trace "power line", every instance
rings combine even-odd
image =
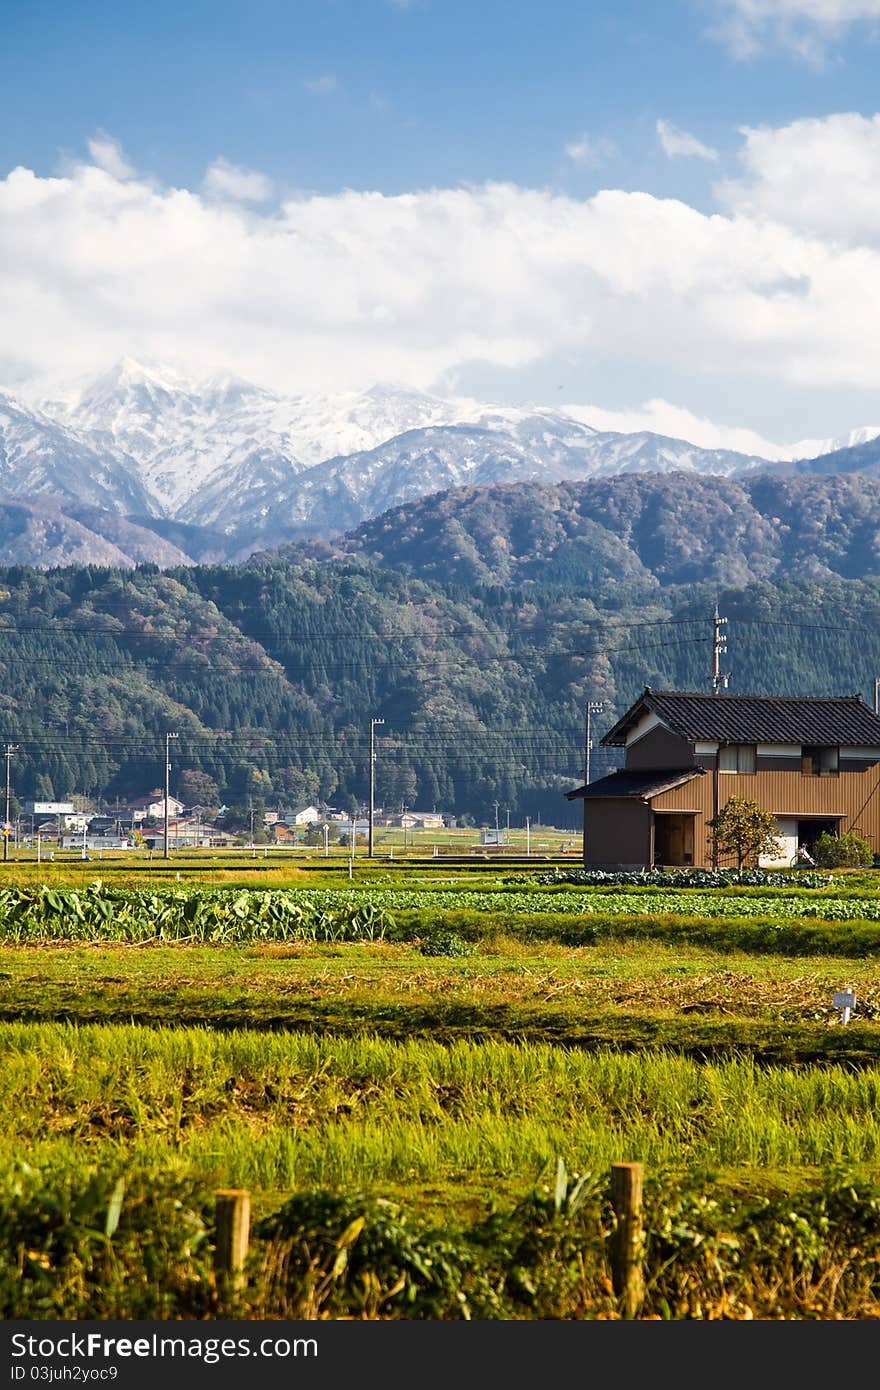
[[[374,673],[390,670],[419,670],[431,663],[468,664],[474,662],[522,662],[528,657],[535,657],[535,648],[528,648],[521,652],[481,653],[470,656],[457,649],[431,653],[423,653],[416,659],[406,662],[396,661],[367,666],[364,661],[328,662],[318,659],[306,664],[291,665],[270,657],[265,660],[275,662],[275,669],[266,665],[221,664],[208,660],[201,662],[167,662],[156,656],[152,662],[121,661],[107,672],[86,657],[40,656],[0,656],[0,666],[23,665],[43,665],[71,670],[82,669],[100,675],[111,675],[119,671],[130,673],[149,673],[156,670],[220,675],[249,673],[283,678],[295,673],[310,673],[317,676],[322,672],[363,670],[369,679]],[[593,656],[614,656],[629,653],[640,653],[664,647],[706,643],[712,639],[706,637],[675,637],[666,642],[633,645],[625,648],[545,651],[539,653],[546,659],[562,658],[567,660]]]

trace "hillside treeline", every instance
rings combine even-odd
[[[710,663],[711,617],[716,598],[728,619],[730,690],[770,693],[865,693],[880,670],[880,580],[793,578],[728,587],[712,582],[654,585],[649,594],[621,582],[598,594],[577,573],[494,583],[422,579],[360,556],[321,560],[262,556],[241,567],[203,566],[160,572],[152,565],[128,571],[0,569],[0,738],[13,744],[13,790],[18,797],[100,796],[110,801],[163,785],[165,731],[174,731],[171,786],[206,804],[287,806],[320,798],[350,810],[367,798],[370,719],[384,719],[377,731],[376,804],[454,811],[491,824],[495,817],[577,826],[579,813],[561,794],[582,778],[585,700],[606,702],[592,723],[597,739],[644,686],[706,689]],[[595,749],[593,776],[616,764],[619,753]]]
[[[649,598],[662,586],[708,582],[741,585],[763,580],[857,578],[880,574],[880,489],[877,478],[853,473],[828,477],[756,475],[729,479],[681,473],[633,474],[552,485],[535,482],[455,489],[396,508],[335,540],[287,547],[288,556],[328,558],[359,555],[421,577],[472,584],[533,582],[571,585],[613,604]]]

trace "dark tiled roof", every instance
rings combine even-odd
[[[705,775],[702,768],[692,767],[678,770],[620,770],[565,794],[567,799],[621,798],[647,798],[683,784],[697,776]]]
[[[647,686],[641,697],[601,740],[604,745],[624,744],[628,730],[646,710],[655,713],[668,728],[688,740],[843,745],[880,745],[880,720],[858,695],[843,697],[776,697],[696,692],[656,691]]]

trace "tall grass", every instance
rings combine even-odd
[[[396,1043],[374,1039],[105,1027],[0,1025],[0,1099],[6,1119],[0,1145],[0,1169],[25,1156],[28,1161],[176,1166],[207,1181],[276,1189],[305,1184],[422,1183],[534,1173],[560,1153],[581,1169],[595,1169],[623,1156],[666,1167],[819,1167],[832,1163],[880,1166],[880,1077],[871,1069],[758,1067],[743,1058],[712,1065],[660,1053],[575,1053],[547,1045],[458,1042],[446,1047],[428,1042]]]

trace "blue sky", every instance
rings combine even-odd
[[[184,364],[237,368],[269,378],[281,352],[285,372],[323,389],[364,384],[350,344],[358,339],[381,377],[511,399],[565,397],[625,412],[660,397],[677,408],[781,438],[839,431],[870,420],[879,379],[862,360],[874,352],[868,321],[861,342],[852,315],[873,302],[877,249],[870,186],[880,175],[880,126],[874,129],[880,0],[390,0],[266,0],[133,4],[5,0],[0,58],[0,180],[18,166],[30,171],[57,230],[70,218],[67,252],[54,245],[42,281],[26,250],[41,238],[31,187],[8,182],[0,208],[9,241],[0,243],[34,280],[25,295],[20,266],[9,274],[22,316],[46,310],[42,341],[56,345],[43,365],[39,343],[0,338],[0,365],[8,379],[65,366],[65,331],[70,369],[89,369],[121,349],[159,354],[178,344]],[[154,274],[166,254],[169,303],[176,275],[188,283],[182,248],[202,236],[218,258],[218,283],[160,322],[155,287],[141,304],[125,300],[119,285]],[[321,273],[320,247],[334,247],[325,269],[338,282],[342,244],[348,236],[352,289],[322,318],[306,287],[273,323],[268,264],[287,286],[301,272],[293,241],[308,240],[305,279]],[[541,302],[526,303],[522,278],[536,272],[534,256],[518,263],[516,246],[529,236],[549,243],[569,216],[578,221],[555,269],[542,252],[534,291],[558,318],[558,331],[541,332]],[[483,297],[460,279],[469,246],[491,267],[511,267]],[[665,350],[659,321],[677,284],[676,308],[699,298],[699,325],[682,311],[673,354]],[[855,161],[861,193],[860,233],[854,242],[842,174]],[[642,227],[650,264],[634,248],[632,284],[611,253]],[[453,293],[473,297],[474,321],[440,322]],[[711,257],[711,270],[682,284],[678,235],[686,238],[688,262]],[[422,310],[418,324],[406,322],[400,278],[406,270]],[[404,219],[403,250],[383,262],[376,244]],[[840,225],[815,208],[816,183],[825,180]],[[83,324],[84,295],[108,262],[116,278],[97,288]],[[512,189],[506,209],[479,192],[498,183]],[[857,253],[870,257],[867,294],[858,294]],[[649,200],[596,204],[604,189]],[[432,190],[451,195],[410,209],[404,201]],[[386,194],[381,227],[374,204],[345,195]],[[256,309],[228,308],[234,286],[242,302],[252,287]],[[141,250],[130,230],[156,217]],[[569,314],[560,280],[568,276],[578,310]],[[748,145],[745,127],[771,132],[763,144]],[[190,190],[186,228],[174,190]],[[449,264],[441,266],[444,225],[450,228]],[[695,221],[668,209],[670,198],[699,216]],[[520,296],[523,313],[511,317],[503,305]],[[124,185],[126,212],[106,178]],[[204,335],[189,331],[204,304]],[[120,253],[123,236],[133,249],[128,269]],[[375,348],[364,324],[383,325]],[[430,310],[437,318],[435,343],[424,320]],[[839,282],[841,311],[828,319]],[[726,259],[739,267],[726,289]],[[370,289],[369,309],[351,303]],[[206,257],[193,249],[200,278]],[[297,339],[292,321],[309,322]]]
[[[169,182],[192,186],[215,156],[264,169],[283,184],[329,193],[344,187],[398,193],[427,186],[503,180],[558,187],[580,195],[603,185],[705,199],[709,170],[662,157],[654,128],[661,117],[732,157],[740,125],[773,124],[840,111],[874,112],[879,51],[860,24],[830,43],[824,63],[807,62],[778,42],[745,62],[711,34],[713,6],[691,0],[425,0],[256,0],[88,4],[70,0],[4,0],[4,45],[0,53],[0,169],[21,163],[48,174],[64,154],[80,154],[85,137],[100,128],[112,132],[136,164]],[[578,165],[564,153],[583,133],[614,146],[594,165]]]

